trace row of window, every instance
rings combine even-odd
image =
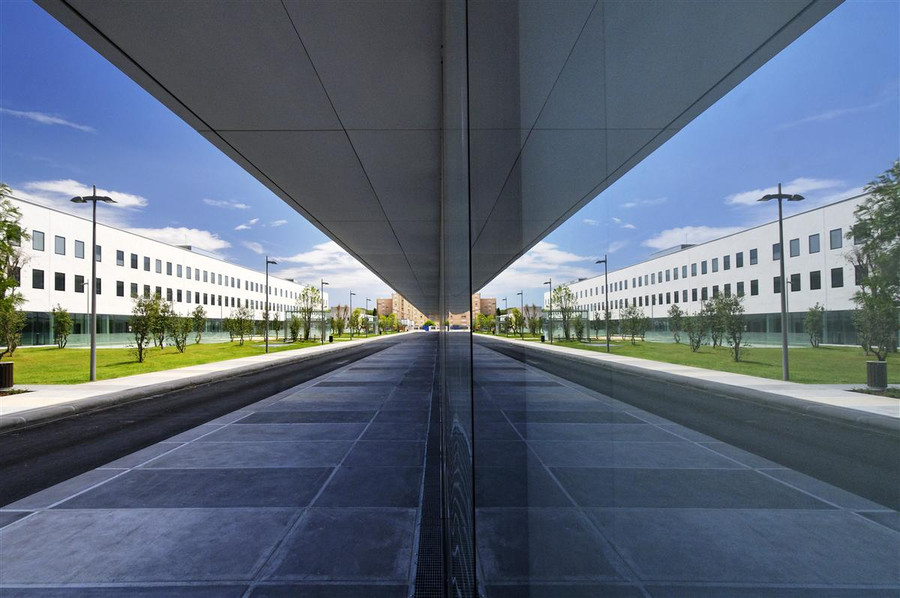
[[[241,279],[217,273],[170,262],[165,262],[166,275],[174,275],[179,278],[185,277],[189,279],[200,280],[202,271],[202,281],[234,288],[241,288]],[[43,232],[35,230],[32,233],[32,248],[37,251],[45,251],[45,236]],[[67,242],[65,237],[57,235],[54,238],[54,252],[58,255],[66,255]],[[270,284],[269,291],[272,295],[295,299],[298,295],[297,291],[291,291],[280,288],[273,288]],[[244,291],[265,293],[265,288],[264,284],[244,280]],[[79,240],[74,240],[74,256],[79,259],[84,259],[85,243]],[[121,250],[116,250],[116,266],[125,266],[125,252]],[[130,268],[139,269],[139,254],[130,253]],[[143,256],[143,271],[151,272],[151,260],[150,256]],[[163,261],[156,258],[154,266],[155,273],[162,274],[163,270]],[[102,261],[102,246],[96,245],[96,261]]]
[[[679,291],[675,291],[642,296],[622,299],[616,299],[609,301],[613,309],[626,308],[630,305],[645,306],[679,303]],[[690,289],[690,301],[707,300],[711,297],[717,297],[720,293],[720,285],[714,285],[710,288],[704,287]],[[844,269],[839,267],[830,269],[831,288],[840,288],[844,286]],[[822,289],[821,271],[810,271],[809,276],[809,290],[818,290]],[[792,274],[788,280],[789,292],[797,292],[802,290],[801,274]],[[759,296],[759,280],[754,278],[750,283],[750,296]],[[781,277],[776,275],[773,279],[773,292],[778,295],[781,291]],[[742,281],[736,283],[734,291],[737,296],[745,296],[745,285]],[[722,286],[721,292],[727,297],[732,296],[732,286],[729,282]],[[855,284],[860,285],[865,272],[857,267],[855,273]],[[603,309],[604,302],[589,303],[586,308],[594,311]],[[688,302],[689,290],[685,289],[680,291],[681,302]]]
[[[240,298],[204,293],[196,291],[166,288],[166,301],[179,303],[183,302],[207,305],[231,307],[240,307],[242,302]],[[32,289],[45,289],[45,271],[38,269],[32,269]],[[73,275],[73,290],[77,293],[85,293],[88,289],[88,283],[83,275]],[[54,290],[63,292],[67,290],[66,277],[65,273],[54,272]],[[263,309],[265,301],[245,298],[242,306],[254,309]],[[116,297],[125,297],[125,281],[116,281]],[[272,310],[277,311],[289,311],[293,307],[282,303],[271,302]],[[130,283],[130,297],[135,298],[139,296],[139,283]],[[152,294],[150,285],[143,285],[143,296],[148,297]],[[96,290],[98,295],[102,294],[101,278],[96,278]],[[157,296],[162,296],[162,287],[156,286],[154,292]]]
[[[829,231],[829,246],[831,250],[842,249],[843,235],[841,227]],[[820,235],[817,233],[808,236],[808,254],[820,253]],[[798,257],[801,253],[800,237],[789,240],[789,257]],[[775,243],[772,247],[773,260],[778,261],[781,257],[781,250],[780,243]]]

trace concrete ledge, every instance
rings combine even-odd
[[[12,431],[44,424],[69,417],[100,411],[138,401],[149,400],[178,391],[211,384],[218,384],[239,378],[249,376],[277,367],[296,364],[312,359],[344,352],[370,343],[387,342],[403,335],[399,334],[336,344],[325,345],[321,348],[311,347],[265,355],[255,356],[176,369],[108,380],[102,382],[113,382],[118,386],[134,381],[135,386],[122,390],[103,390],[97,387],[98,393],[80,398],[0,415],[0,436]],[[168,374],[171,378],[162,382],[142,383],[149,376],[156,376]],[[210,372],[205,370],[215,365],[218,371]],[[86,387],[97,383],[86,383],[78,387]],[[192,374],[191,370],[201,370]]]

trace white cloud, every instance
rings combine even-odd
[[[607,254],[611,254],[616,252],[628,245],[627,241],[612,241],[609,245],[606,251]]]
[[[288,221],[284,219],[281,219],[270,222],[269,226],[272,227],[279,227],[288,223]]]
[[[620,207],[628,209],[642,207],[648,207],[660,205],[667,201],[667,197],[658,197],[660,198],[634,200],[623,203]]]
[[[697,244],[712,240],[744,230],[744,227],[720,227],[698,226],[686,226],[663,230],[655,236],[644,241],[641,245],[659,250],[667,249],[684,243]]]
[[[620,218],[614,217],[612,217],[612,221],[617,224],[621,224],[623,222]]]
[[[823,190],[834,189],[844,184],[840,181],[831,179],[818,179],[814,178],[800,177],[782,185],[782,193],[803,194]],[[733,205],[754,205],[763,195],[777,193],[777,186],[750,190],[737,193],[730,195],[725,198],[725,203]]]
[[[601,223],[598,220],[586,218],[582,220],[584,223],[589,225],[592,226],[597,226]]]
[[[892,101],[897,100],[887,97],[878,101],[858,106],[828,110],[799,120],[782,124],[777,128],[781,130],[815,122],[825,122],[837,119],[844,116],[854,114],[865,112],[876,109]]]
[[[250,229],[259,222],[259,218],[254,218],[244,223],[240,224],[234,229],[235,231],[246,230]]]
[[[89,185],[70,179],[33,181],[14,186],[12,190],[12,196],[78,216],[90,218],[90,206],[71,203],[70,198],[77,196],[91,195],[93,190]],[[97,193],[102,196],[109,196],[118,203],[98,206],[97,216],[98,222],[121,228],[129,226],[134,215],[148,204],[148,199],[138,195],[98,188]]]
[[[247,241],[243,241],[242,244],[243,246],[257,254],[263,254],[264,250],[263,246],[257,242]]]
[[[626,223],[622,225],[623,230],[624,229],[636,229],[636,226],[630,223]]]
[[[339,288],[352,288],[356,291],[369,293],[368,297],[375,298],[374,293],[383,296],[390,292],[389,288],[363,265],[333,241],[329,241],[314,246],[311,250],[288,256],[274,257],[280,264],[295,264],[294,266],[280,267],[278,271],[279,276],[291,278],[300,283],[315,283],[324,278],[332,289]]]
[[[21,111],[4,108],[0,108],[0,113],[28,120],[45,125],[56,125],[68,127],[81,131],[91,133],[97,133],[93,127],[72,122],[57,116],[45,113],[33,111]]]
[[[616,217],[611,217],[612,221],[623,229],[636,229],[636,226],[630,223],[626,222],[620,218]]]
[[[229,200],[219,200],[204,198],[202,202],[209,206],[230,209],[234,209],[245,210],[251,207],[247,204]]]
[[[560,249],[556,244],[541,241],[500,274],[481,291],[484,296],[515,297],[519,290],[531,291],[526,298],[526,302],[534,302],[542,289],[543,282],[551,275],[555,285],[577,279],[596,275],[597,271],[590,267],[597,258],[589,256],[584,256]],[[614,247],[610,252],[622,247]]]
[[[232,247],[229,242],[221,238],[215,233],[209,231],[192,228],[182,227],[147,228],[137,228],[133,227],[126,229],[130,232],[173,245],[188,245],[214,253]]]

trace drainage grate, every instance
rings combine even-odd
[[[442,527],[441,506],[440,404],[437,379],[434,380],[432,402],[426,449],[426,462],[423,493],[421,521],[416,573],[413,598],[441,598],[444,594],[443,532]]]

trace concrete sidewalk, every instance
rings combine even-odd
[[[348,341],[216,362],[123,377],[69,385],[46,385],[30,384],[16,385],[16,389],[30,390],[31,392],[0,397],[0,417],[18,415],[28,411],[95,399],[128,391],[144,390],[157,392],[191,384],[207,382],[211,376],[241,371],[303,358],[311,358],[332,353],[338,354],[344,349],[411,333],[400,333],[383,336],[373,336],[352,341]]]
[[[866,387],[864,383],[854,385],[804,384],[774,380],[752,376],[637,358],[558,346],[491,335],[492,339],[560,355],[564,355],[584,361],[608,362],[640,368],[655,372],[662,372],[700,381],[724,384],[744,389],[750,389],[794,399],[860,411],[865,413],[885,416],[900,419],[900,400],[854,392],[849,389]]]

